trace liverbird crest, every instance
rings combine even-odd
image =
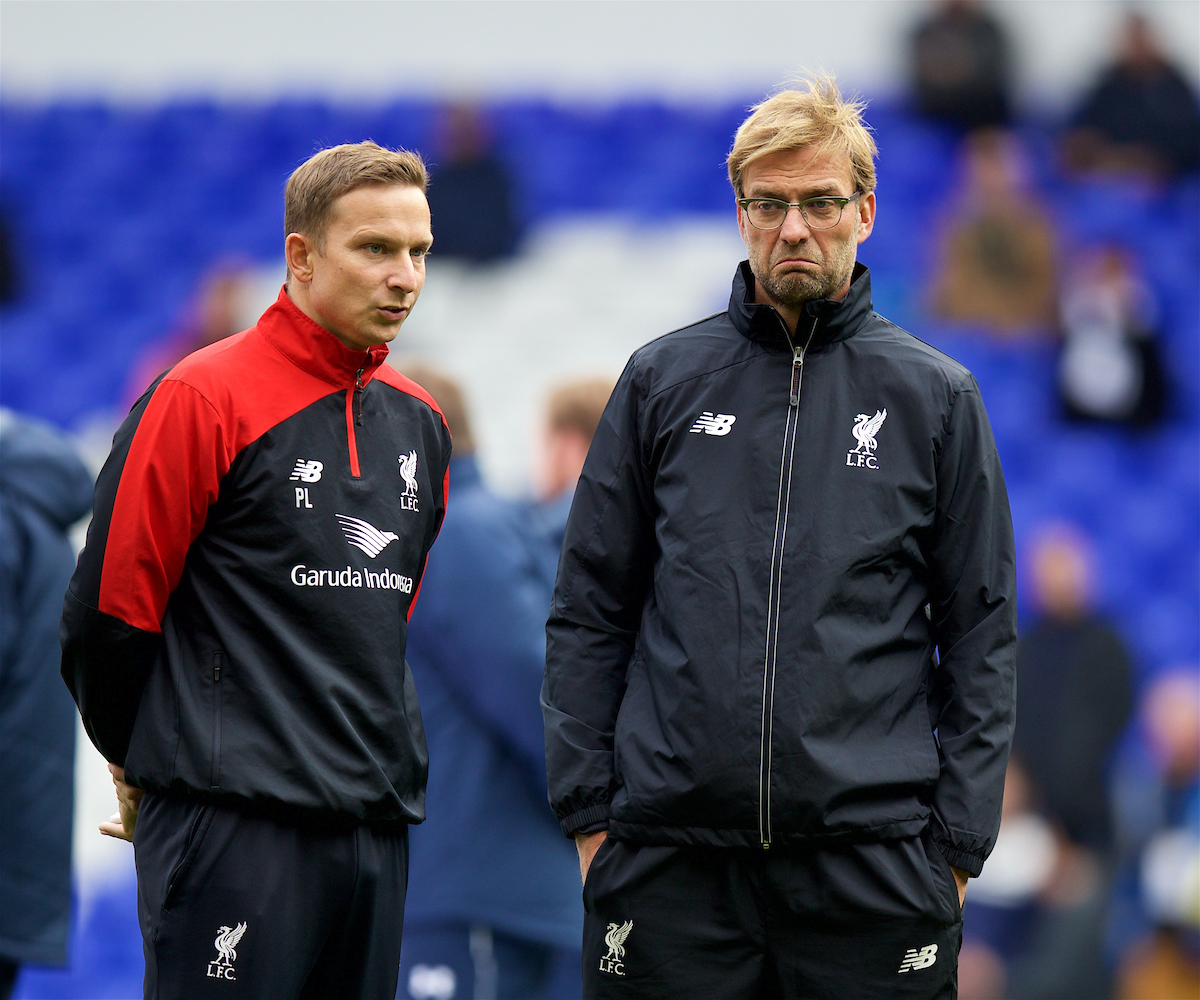
[[[226,925],[220,926],[214,945],[218,952],[218,964],[228,966],[236,961],[237,955],[235,947],[247,929],[247,924],[243,921],[232,928]]]
[[[623,959],[625,952],[624,944],[633,926],[633,920],[628,920],[621,924],[613,922],[608,923],[605,938],[605,943],[608,948],[608,953],[604,958],[615,961],[619,961]]]
[[[405,488],[403,496],[417,496],[418,486],[416,477],[417,463],[417,452],[413,449],[407,456],[403,455],[398,456],[399,468],[399,473],[405,482]]]
[[[887,416],[887,409],[877,410],[873,416],[863,413],[857,414],[852,432],[858,443],[852,453],[872,454],[877,448],[876,436]]]

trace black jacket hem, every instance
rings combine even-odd
[[[665,846],[695,846],[763,849],[763,844],[756,829],[717,829],[702,827],[668,827],[609,820],[609,835],[615,839],[648,845]],[[814,847],[831,844],[896,840],[919,836],[928,824],[928,814],[871,826],[856,827],[834,832],[808,833],[773,832],[770,844],[771,848]]]

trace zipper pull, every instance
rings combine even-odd
[[[793,361],[790,397],[790,406],[798,406],[801,377],[803,361],[803,355],[798,351]]]
[[[354,393],[358,405],[356,418],[355,422],[357,426],[362,426],[362,391],[363,387],[362,378],[366,367],[358,369],[356,373]]]

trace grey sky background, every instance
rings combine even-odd
[[[149,103],[172,95],[207,94],[236,100],[300,93],[350,99],[432,94],[466,97],[539,95],[572,100],[657,95],[680,101],[738,96],[767,90],[804,67],[833,70],[844,84],[875,94],[894,91],[902,81],[906,33],[928,5],[919,0],[344,0],[5,0],[0,5],[0,94],[10,100],[86,95]],[[1019,55],[1023,96],[1045,107],[1069,102],[1107,57],[1118,22],[1128,5],[1118,0],[997,0],[991,5],[1012,31]],[[1168,50],[1193,79],[1200,78],[1200,5],[1192,0],[1149,0],[1138,5],[1152,17]]]

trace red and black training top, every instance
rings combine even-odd
[[[425,391],[384,364],[386,346],[355,353],[299,311],[284,290],[254,328],[192,354],[155,382],[122,423],[96,487],[93,520],[64,604],[62,670],[92,740],[108,760],[124,765],[128,781],[143,788],[214,797],[231,805],[356,820],[418,822],[423,819],[427,756],[415,691],[404,658],[407,627],[428,553],[444,518],[451,440],[439,408]]]

